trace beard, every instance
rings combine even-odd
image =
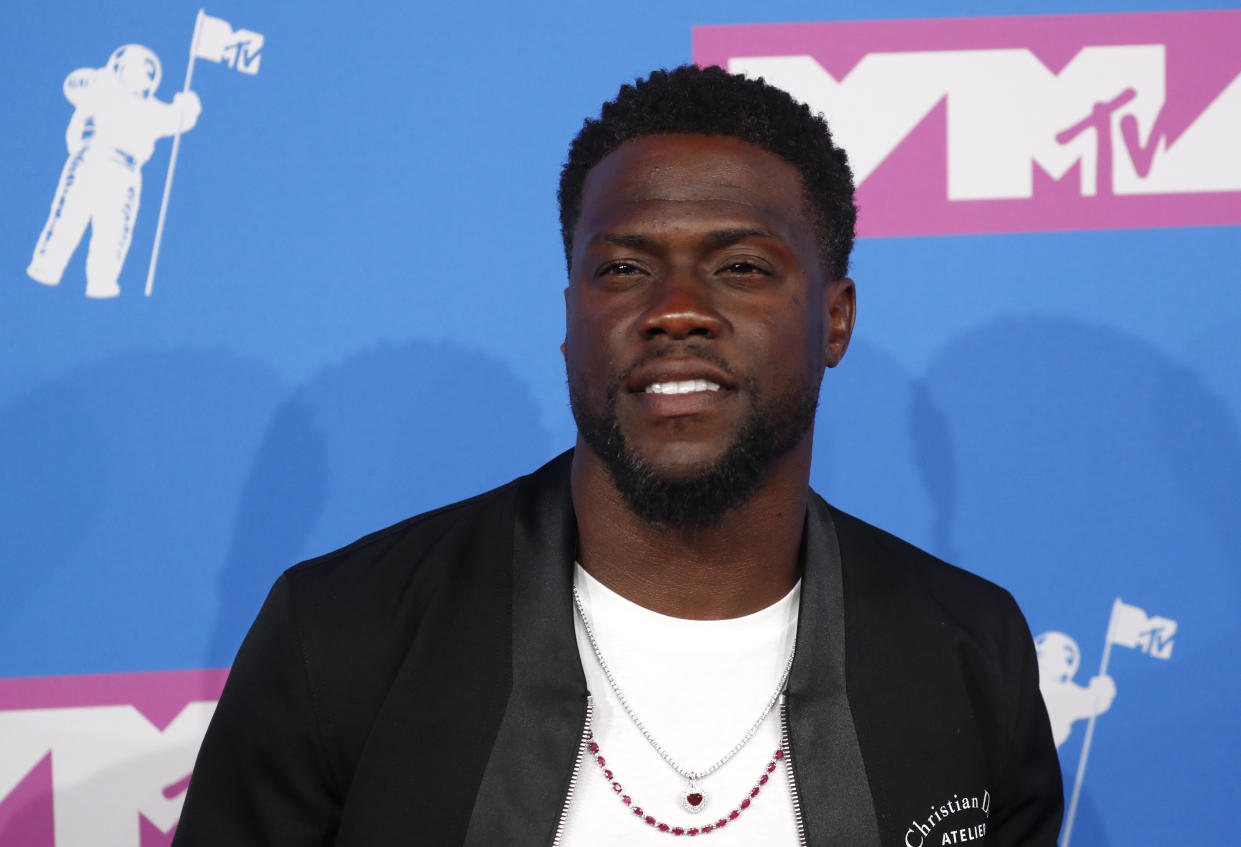
[[[663,475],[627,442],[616,413],[616,404],[625,375],[608,385],[603,410],[590,409],[584,385],[577,380],[569,379],[570,405],[581,437],[602,460],[627,507],[641,519],[676,530],[702,530],[719,524],[727,512],[749,502],[773,464],[797,445],[813,425],[819,394],[819,383],[808,378],[767,399],[751,379],[740,384],[752,400],[731,443],[715,461],[687,476]],[[724,363],[698,350],[698,356],[723,367]]]

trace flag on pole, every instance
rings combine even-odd
[[[195,61],[199,58],[226,65],[248,75],[258,74],[264,40],[264,35],[243,29],[234,31],[229,22],[207,15],[201,8],[197,13],[192,37],[183,92],[190,92]],[[145,295],[151,296],[165,221],[182,132],[179,126],[174,137],[146,282]]]
[[[230,22],[202,13],[192,56],[223,64],[249,75],[256,75],[259,70],[264,39],[262,34],[243,29],[234,31]]]
[[[1118,597],[1114,603],[1107,636],[1107,643],[1138,649],[1147,655],[1165,660],[1171,658],[1174,637],[1178,626],[1177,621],[1157,616],[1148,616],[1142,608],[1125,603]]]
[[[1171,658],[1174,637],[1178,626],[1177,621],[1157,616],[1148,616],[1144,609],[1123,602],[1118,596],[1114,602],[1109,620],[1098,677],[1106,676],[1112,644],[1137,649],[1149,656],[1166,660]],[[1077,810],[1087,762],[1098,712],[1092,710],[1088,721],[1073,788],[1071,794],[1060,843],[1064,847],[1069,847]]]

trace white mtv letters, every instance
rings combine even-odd
[[[0,711],[0,738],[4,738],[4,753],[0,758],[0,800],[7,796],[45,755],[51,750],[56,846],[61,847],[140,847],[139,813],[166,833],[179,819],[184,798],[183,786],[170,797],[164,791],[187,778],[216,703],[192,701],[162,732],[130,705]]]
[[[1086,687],[1072,682],[1080,663],[1080,650],[1074,639],[1063,633],[1053,631],[1040,634],[1035,639],[1040,677],[1040,689],[1047,709],[1056,746],[1060,747],[1069,737],[1074,722],[1104,713],[1111,707],[1117,692],[1115,682],[1108,674],[1096,675]]]
[[[937,51],[868,54],[838,82],[809,55],[738,57],[729,60],[729,71],[766,79],[826,116],[840,145],[847,150],[860,186],[939,102],[946,98],[948,199],[983,200],[1033,197],[1033,162],[1057,180],[1079,163],[1081,196],[1241,190],[1241,85],[1240,75],[1200,114],[1170,148],[1156,123],[1165,102],[1165,46],[1157,44],[1084,47],[1059,73],[1053,73],[1028,49]]]
[[[202,107],[195,92],[177,92],[169,104],[153,97],[162,76],[159,58],[147,47],[130,43],[115,50],[103,68],[84,68],[69,74],[64,83],[64,95],[75,108],[65,135],[68,154],[48,217],[26,273],[37,282],[57,286],[89,223],[92,228],[86,263],[87,297],[103,298],[119,295],[118,279],[131,242],[141,194],[141,168],[151,156],[157,139],[194,128]]]

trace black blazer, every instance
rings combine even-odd
[[[573,630],[570,588],[576,543],[567,452],[536,472],[476,498],[409,519],[333,553],[295,566],[278,579],[237,656],[196,764],[173,847],[272,845],[445,845],[549,847],[559,819],[579,743],[587,693]],[[787,689],[791,759],[808,845],[1054,845],[1063,805],[1059,764],[1041,697],[1033,641],[1010,594],[827,505],[813,494],[806,520],[797,654]]]

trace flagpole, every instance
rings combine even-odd
[[[1093,702],[1085,733],[1074,784],[1064,828],[1061,847],[1069,847],[1071,834],[1075,818],[1096,719],[1098,713]],[[1123,601],[1118,596],[1114,602],[1108,625],[1099,673],[1100,678],[1106,674],[1109,661],[1113,630],[1116,613]]]
[[[152,293],[153,283],[169,199],[182,131],[183,112],[178,115],[178,127],[173,139],[168,172],[166,178],[161,206],[159,213],[152,254],[145,286],[145,296],[149,297]],[[191,84],[200,29],[205,10],[200,8],[197,15],[193,32],[183,92],[189,92]]]

